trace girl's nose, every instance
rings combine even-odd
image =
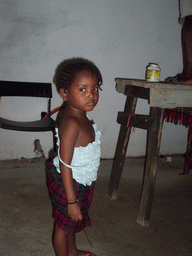
[[[93,96],[93,91],[91,89],[88,93],[88,96],[92,98]]]

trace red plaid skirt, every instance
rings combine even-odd
[[[49,195],[52,203],[53,209],[53,216],[54,220],[61,229],[66,231],[75,232],[75,233],[79,232],[87,226],[91,226],[91,221],[88,214],[88,210],[91,204],[92,199],[95,185],[95,182],[92,183],[91,186],[85,186],[73,180],[73,185],[76,195],[76,196],[79,201],[80,206],[83,219],[79,221],[74,221],[68,216],[67,211],[67,205],[66,194],[63,185],[61,177],[61,174],[56,171],[55,165],[54,167],[51,161],[47,166],[47,184],[49,192]]]

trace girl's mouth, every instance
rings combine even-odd
[[[90,106],[94,105],[94,102],[93,101],[89,101],[87,104],[88,105],[92,105]]]

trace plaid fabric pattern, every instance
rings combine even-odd
[[[164,114],[165,121],[173,123],[176,125],[178,124],[185,125],[183,126],[187,127],[191,126],[192,122],[192,108],[174,108],[172,109],[165,109]]]
[[[192,108],[175,108],[173,109],[165,109],[164,114],[165,121],[173,123],[176,125],[179,124],[184,125],[184,126],[189,128],[188,132],[187,147],[185,155],[185,159],[183,172],[178,174],[187,174],[192,167]]]
[[[81,207],[81,212],[83,217],[81,221],[74,221],[68,216],[67,211],[67,203],[66,196],[61,177],[61,174],[57,172],[55,166],[53,166],[52,161],[48,164],[47,169],[47,184],[49,191],[49,195],[52,203],[53,209],[53,216],[54,220],[61,229],[68,231],[77,233],[78,232],[79,232],[87,226],[91,226],[91,221],[88,214],[88,210],[90,206],[92,201],[95,184],[95,182],[92,183],[91,186],[85,186],[76,182],[77,181],[73,180],[73,185],[76,195],[77,199],[79,199],[80,209]]]

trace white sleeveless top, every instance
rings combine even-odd
[[[60,141],[58,132],[58,128],[55,128],[57,141],[58,151],[58,155],[54,158],[53,163],[59,173],[60,173],[59,161],[60,162],[61,162],[66,166],[72,169],[72,175],[75,180],[79,183],[84,185],[85,187],[86,185],[90,186],[94,180],[95,182],[97,178],[97,173],[100,163],[101,152],[100,145],[101,141],[100,140],[101,134],[99,130],[97,128],[96,124],[92,124],[95,132],[95,139],[96,140],[84,147],[80,146],[81,147],[75,147],[74,150],[73,157],[70,165],[65,164],[60,157],[59,149]]]

